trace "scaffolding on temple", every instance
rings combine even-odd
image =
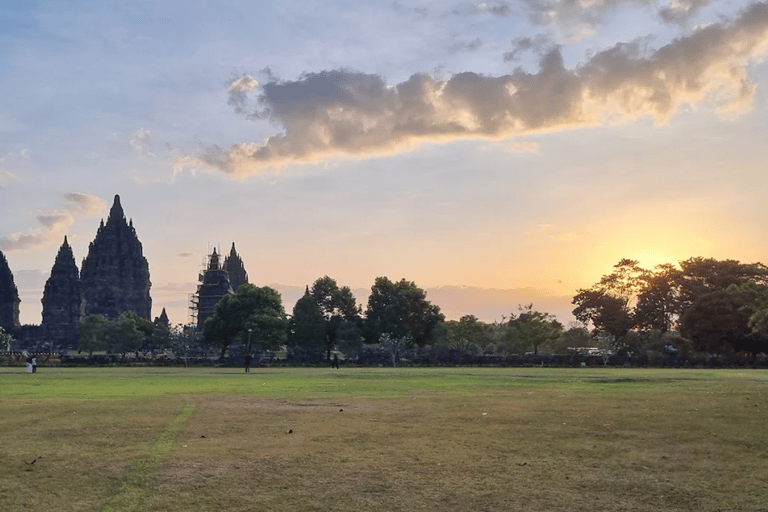
[[[199,272],[197,289],[195,293],[189,296],[190,323],[201,329],[205,321],[213,314],[216,304],[226,295],[234,293],[237,287],[248,282],[248,277],[241,259],[237,253],[233,242],[231,252],[225,259],[223,264],[220,263],[220,252],[215,247],[203,263],[203,270]]]

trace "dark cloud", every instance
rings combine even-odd
[[[254,88],[258,86],[258,82],[253,77],[246,75],[233,78],[227,83],[229,96],[228,104],[234,107],[235,111],[239,114],[245,113],[247,109],[247,103],[248,95]]]
[[[483,42],[479,37],[475,39],[470,41],[465,41],[459,42],[454,44],[449,47],[449,51],[453,53],[466,52],[470,52],[477,51],[482,46]]]
[[[426,74],[416,74],[398,85],[388,85],[381,76],[342,70],[307,73],[295,81],[270,81],[259,87],[254,107],[241,106],[244,115],[269,119],[285,129],[263,141],[236,145],[227,150],[216,145],[177,162],[179,167],[206,167],[241,176],[293,163],[313,162],[339,155],[363,157],[404,151],[421,142],[471,138],[499,139],[548,130],[569,129],[609,122],[628,121],[645,115],[663,123],[683,105],[696,106],[706,98],[714,98],[722,110],[740,111],[750,107],[754,86],[745,78],[748,63],[765,55],[768,44],[768,3],[756,3],[734,21],[705,26],[656,50],[649,50],[640,42],[622,43],[597,53],[575,69],[565,68],[559,48],[550,49],[541,58],[536,74],[519,70],[504,76],[489,76],[469,72],[457,74],[445,81]],[[534,41],[519,41],[519,47],[535,47]]]
[[[508,62],[518,60],[521,53],[529,51],[538,55],[542,55],[552,50],[556,47],[548,37],[543,35],[538,35],[534,37],[515,38],[512,42],[513,49],[504,54],[504,60]]]
[[[713,0],[673,0],[660,8],[658,12],[659,16],[667,23],[672,23],[681,24],[687,21],[704,7],[710,4]]]

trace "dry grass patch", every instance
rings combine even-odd
[[[300,369],[264,370],[264,378],[220,371],[140,372],[120,371],[125,380],[109,381],[110,373],[90,372],[81,377],[62,371],[63,378],[80,386],[79,395],[105,384],[137,393],[147,379],[147,396],[79,401],[42,399],[61,381],[22,381],[49,384],[49,389],[27,388],[37,398],[5,398],[0,414],[1,467],[0,510],[127,510],[160,511],[278,510],[399,511],[422,510],[566,510],[659,511],[768,510],[765,482],[768,478],[768,396],[764,371],[742,377],[728,372],[511,369],[350,369],[340,373]],[[179,420],[186,395],[195,408],[184,424]],[[25,464],[42,453],[34,465]]]
[[[766,475],[765,453],[746,456],[745,450],[766,449],[766,435],[754,433],[757,422],[752,410],[747,425],[731,425],[707,420],[731,406],[721,400],[735,398],[727,394],[706,406],[671,395],[636,395],[617,401],[608,393],[592,393],[577,389],[549,388],[532,391],[504,390],[469,397],[437,393],[410,393],[406,399],[391,400],[290,402],[249,397],[197,397],[198,411],[188,424],[185,446],[158,473],[158,490],[148,510],[422,510],[719,510],[757,510],[768,507],[761,485]]]
[[[0,510],[46,510],[69,511],[100,510],[119,485],[132,462],[143,456],[166,424],[178,411],[181,399],[177,397],[152,400],[115,400],[107,403],[101,402],[46,400],[5,400],[0,411],[0,478],[4,484],[0,488]]]

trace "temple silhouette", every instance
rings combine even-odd
[[[212,254],[208,256],[207,268],[197,276],[199,281],[196,293],[191,297],[190,311],[193,321],[201,329],[205,321],[212,315],[216,304],[226,295],[233,293],[243,284],[248,283],[248,276],[241,259],[233,243],[229,254],[220,265],[220,256],[214,247]]]
[[[19,322],[19,300],[18,291],[5,256],[0,251],[0,326],[16,337],[22,339],[26,345],[43,343],[51,348],[76,348],[79,342],[79,325],[82,317],[93,315],[100,315],[106,318],[115,319],[125,312],[133,312],[143,318],[150,319],[151,306],[149,265],[131,220],[126,220],[120,200],[116,194],[106,224],[103,218],[79,272],[66,236],[61,246],[45,286],[42,302],[43,308],[41,326],[21,326]]]
[[[127,221],[118,195],[116,194],[106,222],[102,219],[79,271],[66,236],[59,250],[44,289],[42,300],[42,325],[21,325],[19,321],[20,297],[5,255],[0,250],[0,326],[28,347],[36,346],[53,349],[76,349],[79,343],[79,327],[81,320],[90,315],[97,315],[114,320],[125,312],[131,312],[149,320],[152,306],[149,266],[131,219]],[[199,275],[199,283],[190,303],[191,322],[200,327],[212,315],[216,304],[225,295],[233,293],[243,284],[248,283],[248,275],[233,242],[230,252],[223,260],[215,248],[207,258],[207,265]],[[168,318],[164,308],[162,314],[154,321],[169,325]]]

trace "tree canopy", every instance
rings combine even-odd
[[[663,333],[676,327],[691,338],[698,349],[710,352],[723,353],[731,351],[753,351],[764,313],[768,329],[768,312],[761,313],[762,308],[768,308],[768,301],[762,302],[760,288],[768,285],[768,267],[760,263],[745,264],[735,260],[719,260],[708,258],[695,257],[679,262],[679,268],[671,264],[660,265],[651,270],[641,268],[635,260],[622,259],[615,267],[612,273],[602,277],[600,281],[588,289],[580,289],[573,300],[575,317],[585,323],[591,323],[596,331],[606,333],[618,340],[632,330],[657,330]]]
[[[327,355],[327,359],[330,359],[330,353],[338,339],[340,332],[344,332],[349,337],[352,327],[361,325],[360,308],[356,303],[356,299],[348,286],[339,287],[336,280],[326,275],[316,280],[309,292],[317,304],[325,322],[325,343]]]
[[[681,321],[681,333],[692,341],[696,350],[709,353],[724,354],[743,351],[755,355],[768,349],[768,339],[758,330],[754,330],[750,325],[750,319],[754,311],[755,304],[750,285],[739,286],[734,284],[727,288],[700,295],[683,315]]]
[[[235,293],[224,296],[215,306],[213,315],[205,321],[203,331],[204,341],[220,346],[222,359],[231,342],[238,340],[249,345],[256,342],[262,349],[276,349],[286,340],[287,319],[279,292],[269,287],[257,287],[252,284],[247,283],[240,286]]]
[[[130,313],[123,313],[118,319],[108,319],[98,315],[88,315],[79,326],[80,339],[78,349],[87,352],[92,355],[94,351],[109,351],[124,354],[128,352],[141,349],[144,337],[136,327]]]
[[[451,320],[445,322],[444,329],[445,327],[444,337],[448,347],[461,353],[474,353],[489,343],[489,326],[481,321],[474,315],[464,315],[457,321]]]
[[[534,354],[537,355],[539,347],[553,342],[562,334],[563,326],[553,316],[547,313],[534,310],[532,304],[524,306],[519,306],[520,313],[517,317],[511,316],[508,326],[516,332],[516,337],[522,347],[526,349],[533,348]]]
[[[619,336],[631,328],[667,330],[677,325],[684,312],[702,295],[727,288],[731,285],[740,285],[748,283],[768,284],[768,267],[760,263],[744,264],[734,260],[719,260],[696,257],[679,262],[679,268],[671,264],[662,264],[651,270],[641,268],[636,260],[623,259],[615,265],[612,273],[602,277],[599,282],[588,289],[580,289],[572,301],[576,306],[573,312],[577,319],[585,323],[590,322],[598,329]]]
[[[287,342],[291,346],[301,347],[311,352],[318,352],[326,348],[326,320],[316,300],[307,289],[305,293],[296,303],[293,309],[293,313],[288,324]]]
[[[440,323],[444,321],[444,316],[437,305],[431,304],[426,298],[426,292],[411,282],[404,280],[394,282],[385,277],[377,277],[371,289],[365,316],[364,327],[364,337],[368,343],[377,343],[384,337],[389,340],[397,340],[407,346],[414,345],[423,346],[430,341],[434,328]]]

